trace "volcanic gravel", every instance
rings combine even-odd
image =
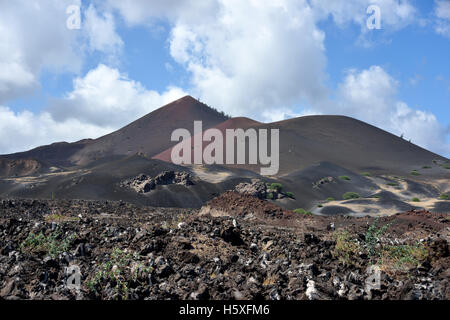
[[[230,211],[230,216],[214,217],[198,214],[197,210],[139,207],[122,202],[67,200],[49,201],[27,200],[1,200],[0,208],[0,299],[257,299],[450,299],[448,245],[449,215],[414,211],[376,220],[372,218],[294,216],[284,217],[284,213],[271,215],[264,221],[264,204],[273,211],[272,204],[253,197],[243,200],[242,195],[227,194],[228,203],[220,201],[208,203],[210,207]],[[260,210],[259,220],[249,221],[244,219],[232,209],[246,206]],[[416,247],[425,252],[417,261],[404,252]],[[80,270],[80,287],[72,287],[68,284],[74,275],[72,270]],[[376,265],[378,285],[368,286],[371,275]],[[392,250],[392,255],[370,255],[381,248]],[[279,219],[284,223],[274,224],[273,219]],[[378,234],[373,226],[384,230]]]

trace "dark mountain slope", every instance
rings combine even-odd
[[[129,155],[137,153],[142,153],[148,156],[152,156],[161,152],[175,144],[169,140],[174,129],[184,128],[193,133],[193,124],[195,120],[202,120],[204,129],[211,127],[226,120],[225,116],[193,98],[189,96],[186,96],[158,109],[118,130],[110,134],[97,139],[73,155],[70,159],[77,164],[85,164],[96,159],[112,155]]]

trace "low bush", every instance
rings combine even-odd
[[[286,196],[292,199],[295,199],[295,197],[293,193],[291,192],[286,192],[286,194],[285,192]]]
[[[31,253],[48,255],[53,258],[57,257],[60,254],[68,251],[73,240],[77,237],[76,234],[71,234],[65,237],[60,230],[56,229],[56,230],[46,236],[43,232],[36,234],[32,232],[28,235],[26,239],[21,243],[20,248],[21,251]]]
[[[312,215],[312,212],[304,210],[303,208],[296,208],[298,209],[294,209],[293,212],[299,214],[308,215]]]
[[[389,186],[399,186],[399,183],[395,182],[390,182],[386,184]]]
[[[273,189],[277,191],[278,192],[280,192],[281,191],[283,187],[281,183],[273,183],[270,185],[270,189]]]
[[[334,236],[336,243],[335,247],[333,251],[333,256],[337,258],[339,262],[345,265],[351,265],[354,261],[353,257],[357,255],[361,249],[360,245],[356,239],[348,232],[344,230],[337,230],[334,234]]]
[[[354,192],[347,192],[343,194],[343,199],[346,200],[355,199],[360,198],[360,195],[358,193]]]

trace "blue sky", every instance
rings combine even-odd
[[[51,1],[19,1],[15,4],[1,3],[0,34],[6,44],[0,47],[0,61],[6,68],[0,75],[0,136],[16,136],[15,144],[5,138],[0,144],[0,153],[13,152],[60,140],[73,141],[88,137],[96,137],[116,129],[164,104],[185,94],[189,94],[234,116],[247,116],[263,121],[271,121],[309,114],[344,114],[366,121],[443,155],[450,156],[450,54],[450,0],[424,1],[391,0],[375,1],[351,1],[281,0],[275,5],[255,4],[250,1],[205,1],[203,5],[188,4],[184,1],[105,1],[67,1],[56,4]],[[369,30],[365,24],[369,16],[365,11],[370,3],[380,7],[381,30]],[[68,15],[65,8],[74,4],[80,7],[81,29],[70,30],[65,25]],[[55,45],[40,46],[39,38],[54,39]],[[6,15],[16,20],[10,24]]]

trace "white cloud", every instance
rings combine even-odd
[[[116,55],[120,52],[123,46],[123,42],[119,35],[116,32],[115,20],[112,14],[108,12],[104,12],[101,16],[95,7],[91,4],[86,10],[84,14],[83,28],[82,29],[85,33],[88,41],[90,50],[95,50],[104,52],[114,57]]]
[[[324,34],[316,27],[312,11],[305,1],[258,2],[254,1],[225,1],[220,3],[221,9],[214,20],[198,21],[192,23],[176,19],[170,38],[170,51],[173,58],[191,73],[192,89],[194,94],[233,115],[242,115],[260,118],[267,111],[277,108],[288,108],[300,101],[315,103],[327,96],[328,92],[324,84],[326,59],[324,51]]]
[[[127,124],[163,105],[164,105],[187,94],[178,88],[169,88],[164,92],[160,94],[156,91],[148,90],[139,83],[130,79],[124,74],[122,74],[116,69],[101,64],[96,68],[91,70],[83,77],[74,78],[73,91],[69,92],[63,99],[54,100],[49,110],[55,119],[59,121],[64,121],[68,119],[76,119],[85,123],[89,123],[103,127],[110,126],[117,128]]]
[[[408,107],[406,103],[398,100],[397,95],[398,82],[394,79],[382,68],[378,66],[373,66],[368,69],[359,71],[357,70],[350,70],[343,82],[339,86],[337,98],[337,105],[333,107],[340,114],[352,116],[377,126],[392,133],[399,135],[404,134],[405,139],[411,139],[412,142],[416,144],[442,154],[450,154],[450,146],[446,141],[446,128],[444,128],[433,114],[425,111],[417,110]],[[322,110],[329,113],[332,110]]]
[[[38,146],[60,141],[76,141],[84,138],[97,137],[109,133],[111,128],[107,127],[103,128],[91,124],[87,124],[75,119],[69,119],[65,121],[55,121],[50,113],[46,112],[37,114],[27,111],[17,113],[5,106],[0,106],[0,137],[14,137],[14,144],[10,139],[0,138],[0,153],[4,154],[27,150]]]
[[[436,1],[435,2],[435,14],[437,18],[435,28],[436,32],[450,38],[450,1],[446,0],[438,0]]]
[[[348,0],[344,1],[326,0],[312,0],[311,3],[319,19],[322,19],[331,16],[337,25],[343,27],[350,23],[355,23],[361,26],[362,32],[367,32],[366,23],[367,19],[369,16],[366,11],[370,5],[376,5],[380,8],[381,18],[381,25],[383,29],[390,30],[396,30],[405,26],[411,23],[415,20],[417,14],[416,10],[409,0],[380,0],[376,1],[370,0]]]
[[[0,103],[13,98],[19,97],[38,87],[39,72],[45,67],[53,70],[78,71],[81,62],[76,49],[72,46],[77,34],[66,28],[66,9],[69,4],[77,4],[80,0],[74,1],[67,0],[61,1],[23,1],[0,1]]]
[[[289,109],[300,101],[306,103],[317,103],[327,97],[328,91],[324,84],[326,59],[324,45],[324,34],[317,28],[314,13],[306,0],[255,1],[251,0],[229,0],[225,1],[213,0],[192,2],[174,1],[135,1],[109,0],[109,5],[117,10],[128,24],[151,24],[160,19],[168,19],[171,28],[169,41],[171,57],[191,73],[191,92],[210,104],[222,109],[230,114],[258,117],[277,108]]]
[[[437,0],[436,3],[436,10],[435,8],[436,16],[439,18],[450,20],[450,1],[446,0]]]
[[[122,41],[115,31],[115,24],[112,15],[108,13],[99,15],[95,8],[91,5],[85,10],[80,30],[72,30],[68,28],[66,23],[69,16],[65,10],[71,5],[81,6],[81,0],[19,0],[15,1],[0,1],[0,103],[4,103],[9,100],[21,97],[39,87],[39,79],[41,71],[46,69],[56,73],[62,73],[66,72],[79,73],[85,57],[85,51],[101,51],[113,57],[119,52],[122,45]]]
[[[74,141],[86,138],[95,138],[111,132],[164,105],[185,95],[181,89],[175,88],[169,88],[162,93],[145,89],[140,83],[129,79],[117,70],[100,64],[98,67],[90,71],[83,77],[74,79],[74,89],[62,99],[54,100],[52,107],[45,111],[37,114],[28,111],[17,113],[5,106],[0,106],[0,137],[14,137],[14,144],[8,139],[0,139],[0,153],[8,153],[26,150],[37,146],[51,143],[57,141]]]

